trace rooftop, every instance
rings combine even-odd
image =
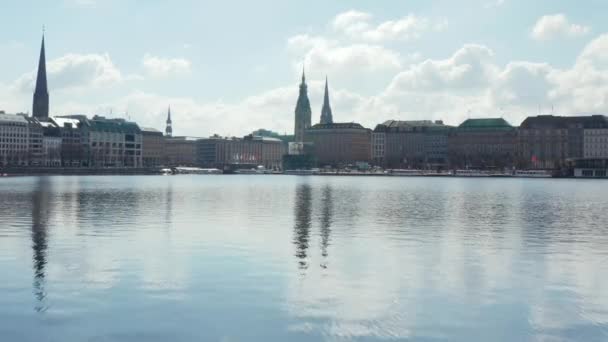
[[[435,121],[425,120],[412,120],[408,121],[396,120],[387,120],[381,124],[377,125],[374,131],[377,132],[395,132],[410,131],[445,130],[451,128],[451,126],[444,125],[443,121],[439,120]]]
[[[28,122],[26,118],[22,115],[0,113],[0,122],[14,122],[27,124]]]
[[[74,118],[62,117],[51,117],[51,120],[56,123],[59,127],[63,127],[70,126],[74,128],[78,127],[80,124],[80,120]]]
[[[521,128],[527,129],[550,128],[562,128],[562,129],[575,127],[580,128],[608,128],[608,117],[601,115],[575,116],[565,116],[543,115],[538,115],[540,116],[529,117],[524,120],[521,125]]]
[[[128,133],[141,133],[141,130],[137,124],[133,122],[127,121],[123,119],[108,119],[104,117],[98,116],[94,116],[92,120],[87,119],[84,124],[88,125],[93,131],[113,132]]]
[[[203,139],[199,137],[183,136],[176,136],[172,137],[168,137],[167,136],[166,141],[173,142],[179,142],[192,141],[196,141],[201,139]]]
[[[502,118],[481,118],[479,119],[469,119],[465,120],[462,124],[458,126],[458,130],[512,130],[515,128]]]
[[[344,123],[316,124],[314,125],[308,129],[312,130],[333,129],[363,129],[361,130],[367,129],[358,123],[351,122],[353,123]]]
[[[148,133],[161,134],[161,135],[164,134],[160,131],[154,128],[144,127],[140,127],[141,131],[144,133]]]

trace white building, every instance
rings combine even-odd
[[[48,167],[61,167],[61,154],[62,138],[59,136],[43,136],[42,141],[44,159],[43,160],[43,166]]]
[[[372,139],[371,148],[372,154],[371,158],[373,163],[377,165],[384,165],[385,157],[385,150],[386,132],[378,132],[374,131],[372,134]]]
[[[590,129],[584,129],[584,146],[583,148],[584,158],[589,159],[597,159],[608,158],[608,129],[602,128],[594,128]]]
[[[25,166],[28,162],[28,147],[29,141],[28,126],[28,122],[24,116],[20,115],[5,114],[4,112],[0,112],[0,166]]]

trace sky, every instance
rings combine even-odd
[[[370,128],[386,120],[440,120],[456,126],[469,117],[503,117],[516,126],[528,115],[546,114],[567,115],[608,113],[608,24],[605,19],[608,3],[603,0],[572,1],[568,0],[401,0],[367,1],[291,0],[223,1],[191,0],[57,0],[53,1],[7,0],[0,5],[3,16],[0,33],[0,109],[10,113],[30,111],[43,24],[45,29],[51,115],[82,114],[126,118],[163,131],[167,108],[171,106],[174,135],[205,136],[213,134],[240,136],[260,128],[291,134],[301,71],[305,65],[314,123],[319,122],[325,76],[329,81],[331,103],[335,122],[358,122]]]

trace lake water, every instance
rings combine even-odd
[[[29,177],[0,179],[0,341],[347,341],[415,340],[422,341],[608,341],[608,181],[557,180],[355,177],[235,176]]]

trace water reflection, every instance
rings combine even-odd
[[[298,260],[299,269],[303,270],[308,268],[308,258],[307,251],[309,246],[312,210],[312,191],[311,186],[307,183],[297,185],[295,193],[295,209],[294,242],[296,249],[295,255]]]
[[[33,266],[34,274],[33,289],[36,300],[37,300],[35,308],[36,312],[44,312],[49,308],[46,301],[45,280],[45,268],[47,263],[48,235],[47,229],[50,211],[50,183],[47,177],[40,177],[32,194],[32,232],[31,232],[33,256]]]
[[[13,178],[0,181],[0,292],[0,336],[18,336],[7,340],[107,341],[112,340],[198,340],[329,341],[342,340],[558,341],[569,340],[605,341],[608,324],[608,251],[606,183],[532,180],[483,180],[329,177],[200,177],[87,177]],[[73,333],[73,339],[65,338],[66,331]],[[231,325],[238,320],[239,330]]]
[[[321,264],[321,267],[327,268],[328,247],[330,242],[331,229],[331,225],[333,220],[333,199],[332,195],[333,191],[332,186],[328,185],[323,188],[321,206],[322,204],[321,213],[322,211],[320,223],[321,229],[321,254],[324,259]]]

